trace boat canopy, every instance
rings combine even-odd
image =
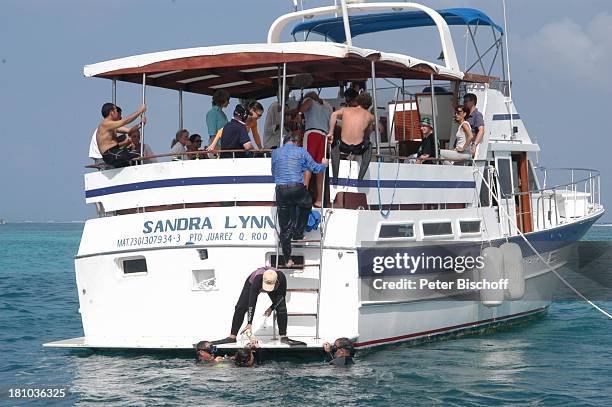
[[[446,67],[401,54],[388,53],[330,42],[307,42],[243,44],[182,49],[145,54],[107,61],[85,66],[83,74],[87,77],[99,77],[140,84],[146,74],[146,85],[209,95],[220,89],[225,89],[234,97],[258,99],[277,95],[279,80],[279,73],[283,63],[287,64],[287,84],[291,85],[291,78],[303,73],[309,73],[313,78],[312,87],[329,87],[338,86],[339,81],[365,80],[371,77],[371,61],[376,61],[376,76],[382,78],[428,79],[432,73],[437,80],[479,80],[473,77],[466,78],[463,73]]]
[[[349,16],[349,23],[352,36],[404,28],[411,28],[437,25],[427,13],[420,11],[404,11],[387,13],[355,15]],[[334,18],[329,18],[307,21],[297,24],[291,32],[294,37],[299,33],[304,32],[308,35],[313,32],[321,35],[335,42],[342,43],[346,41],[342,16]],[[490,26],[502,34],[504,30],[485,14],[479,10],[471,8],[449,8],[436,10],[444,19],[448,25],[477,25]]]

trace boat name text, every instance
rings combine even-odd
[[[212,220],[208,217],[192,217],[188,218],[178,218],[153,221],[144,221],[142,234],[173,232],[176,231],[212,229],[214,226]],[[271,216],[225,216],[223,227],[225,229],[263,229],[267,228],[274,229],[275,225]]]

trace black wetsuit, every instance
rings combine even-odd
[[[359,181],[363,179],[369,167],[372,153],[372,144],[368,139],[364,139],[361,143],[354,145],[350,145],[343,142],[341,140],[335,143],[331,150],[332,171],[333,177],[333,184],[337,184],[341,154],[350,155],[361,155],[362,157],[358,177]]]
[[[116,168],[126,167],[131,165],[131,160],[140,156],[138,153],[131,151],[126,148],[117,145],[112,147],[102,154],[103,161],[107,164],[112,166]]]
[[[231,332],[232,335],[237,335],[243,322],[245,313],[248,313],[248,324],[252,324],[258,295],[262,292],[263,273],[270,268],[263,267],[252,272],[245,282],[241,293],[235,307],[235,312],[233,318]],[[287,311],[285,297],[286,297],[287,283],[285,275],[279,270],[274,269],[277,274],[277,281],[274,290],[268,293],[272,303],[272,311],[276,310],[279,329],[279,334],[286,337],[287,323]]]

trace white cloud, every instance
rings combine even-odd
[[[519,56],[519,63],[529,64],[535,73],[556,78],[562,78],[580,85],[607,91],[612,91],[612,80],[609,76],[609,72],[612,65],[612,15],[605,13],[600,13],[583,26],[569,19],[544,25],[541,29],[531,36],[524,38],[518,38],[509,46],[514,47],[514,53]]]

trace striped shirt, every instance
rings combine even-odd
[[[314,173],[319,173],[325,170],[327,166],[315,162],[309,153],[304,148],[297,146],[292,142],[288,142],[280,148],[274,150],[272,154],[272,174],[274,177],[276,185],[299,184],[304,182],[304,171],[308,170]]]

